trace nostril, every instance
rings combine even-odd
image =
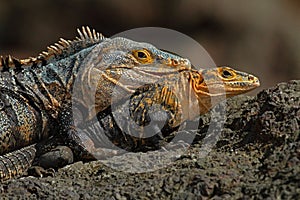
[[[252,76],[248,76],[248,81],[253,81],[255,78]]]
[[[187,59],[183,59],[182,63],[183,62],[185,64],[189,65],[190,63],[191,62]]]
[[[173,64],[176,65],[178,65],[179,62],[177,60],[173,60]]]

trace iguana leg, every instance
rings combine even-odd
[[[105,137],[104,129],[100,125],[96,117],[88,121],[78,120],[79,119],[85,119],[84,115],[87,111],[83,109],[80,110],[75,107],[71,110],[75,112],[67,111],[62,113],[60,121],[64,121],[64,127],[61,127],[61,137],[65,145],[69,147],[72,151],[74,155],[74,161],[78,160],[89,161],[87,160],[103,159],[124,153],[121,149],[115,149],[110,145],[106,145],[111,142]]]
[[[53,173],[51,170],[60,168],[75,161],[88,161],[98,159],[102,159],[114,156],[123,153],[120,151],[103,147],[95,147],[95,142],[90,136],[94,134],[89,133],[95,131],[98,133],[102,130],[95,129],[97,126],[89,122],[88,129],[85,129],[79,126],[75,127],[73,120],[73,116],[67,115],[72,112],[66,112],[60,120],[65,122],[63,124],[64,126],[60,128],[62,132],[59,134],[43,142],[38,143],[36,147],[37,149],[37,155],[32,167],[31,166],[29,174],[37,176],[46,176]]]
[[[142,127],[158,125],[164,141],[168,142],[174,137],[179,125],[181,122],[181,108],[180,103],[177,97],[168,86],[163,85],[159,84],[150,84],[138,89],[132,96],[130,100],[130,104],[129,109],[130,116],[135,122],[137,124]]]
[[[86,161],[91,160],[99,159],[103,159],[114,156],[123,154],[126,151],[119,149],[108,148],[104,146],[106,145],[100,146],[95,146],[95,142],[98,141],[94,139],[90,136],[96,135],[94,134],[99,135],[104,134],[102,130],[96,129],[92,129],[100,125],[97,123],[93,125],[89,125],[89,130],[82,130],[74,128],[69,130],[68,135],[69,145],[75,154],[77,159]]]
[[[160,146],[157,147],[166,149],[187,148],[192,142],[195,135],[193,130],[189,130],[186,126],[196,129],[198,128],[198,123],[193,122],[188,119],[186,114],[183,109],[187,108],[183,104],[188,102],[181,102],[180,99],[183,96],[178,96],[174,91],[174,89],[167,84],[159,83],[152,84],[146,85],[137,90],[130,99],[129,105],[129,113],[130,117],[136,124],[140,126],[143,133],[147,133],[141,128],[149,126],[159,128],[158,134],[155,136],[161,135],[161,137],[150,136],[152,137],[146,137],[142,134],[141,140],[143,141],[144,146],[151,145],[155,142]]]
[[[28,170],[28,174],[31,175],[40,177],[49,176],[53,176],[55,172],[54,170],[65,166],[69,164],[73,163],[73,153],[71,149],[69,147],[65,146],[61,146],[61,141],[60,139],[59,143],[57,138],[51,138],[51,139],[43,142],[36,145],[37,151],[37,155],[32,165]]]
[[[37,151],[36,159],[35,160],[33,164],[44,168],[46,169],[51,168],[56,169],[64,166],[73,162],[74,158],[72,150],[65,144],[65,140],[59,136],[55,136],[51,138],[49,138],[49,139],[39,143],[36,145]]]

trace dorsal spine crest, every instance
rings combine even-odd
[[[77,30],[79,37],[77,37],[73,40],[68,40],[60,38],[58,42],[52,45],[48,46],[46,51],[41,52],[37,57],[31,57],[24,59],[18,59],[10,55],[6,56],[0,56],[0,65],[1,71],[6,71],[10,69],[8,68],[22,69],[22,66],[29,66],[34,65],[40,63],[44,64],[49,60],[53,58],[58,60],[64,58],[73,54],[83,49],[98,43],[106,39],[102,34],[97,32],[93,29],[91,29],[87,26],[83,26],[82,28]]]

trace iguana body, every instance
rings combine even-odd
[[[219,68],[211,70],[195,71],[188,60],[172,54],[164,52],[147,43],[139,43],[123,38],[108,39],[86,27],[79,31],[80,37],[72,41],[62,39],[35,58],[20,60],[10,57],[1,57],[0,64],[1,69],[0,78],[0,156],[0,176],[2,180],[7,179],[26,170],[31,164],[35,156],[36,148],[33,144],[40,142],[50,137],[56,137],[65,138],[79,157],[85,157],[82,151],[103,153],[101,144],[109,141],[126,150],[142,150],[155,145],[159,147],[160,142],[163,138],[142,139],[125,133],[123,127],[119,127],[112,112],[113,104],[120,119],[125,108],[124,103],[128,102],[130,115],[139,126],[128,125],[128,128],[142,135],[144,126],[150,123],[149,113],[155,113],[158,107],[167,113],[167,118],[164,136],[169,135],[184,121],[206,112],[213,106],[210,101],[211,96],[217,97],[225,93],[231,96],[246,92],[258,86],[258,80],[253,76],[227,68]],[[101,128],[91,130],[86,125],[97,117]],[[76,111],[76,119],[73,118],[74,106]],[[190,111],[198,108],[199,112],[190,112]],[[103,143],[102,138],[109,138]],[[214,95],[211,88],[217,91]],[[223,91],[219,88],[224,84]],[[154,105],[154,111],[150,109]]]

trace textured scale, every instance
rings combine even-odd
[[[35,157],[36,151],[34,145],[30,145],[30,146],[22,148],[22,149],[14,151],[5,155],[1,156],[0,157],[0,180],[4,180],[12,178],[17,175],[24,173],[29,168],[27,167],[31,166]]]
[[[32,165],[33,159],[37,160],[40,155],[50,147],[57,145],[65,145],[70,147],[75,155],[75,160],[87,159],[91,157],[90,152],[95,152],[96,156],[117,155],[109,144],[113,143],[124,150],[137,151],[144,151],[158,149],[172,138],[181,123],[194,118],[206,112],[220,100],[220,96],[225,95],[229,97],[250,91],[258,86],[259,82],[257,78],[249,74],[237,71],[228,67],[196,71],[191,65],[189,60],[173,54],[158,49],[151,44],[137,42],[123,38],[107,38],[86,26],[78,31],[79,36],[72,40],[61,39],[55,44],[50,46],[36,57],[32,57],[25,59],[18,59],[11,56],[0,56],[0,180],[5,180],[21,174]],[[146,134],[146,126],[151,133],[156,133],[159,128],[162,133],[145,139],[140,137]],[[128,116],[136,123],[127,123]],[[45,141],[49,141],[50,145],[44,145]],[[148,126],[155,121],[155,126]],[[216,99],[215,104],[210,99]],[[124,114],[129,110],[129,115]],[[94,107],[95,113],[91,112]]]

